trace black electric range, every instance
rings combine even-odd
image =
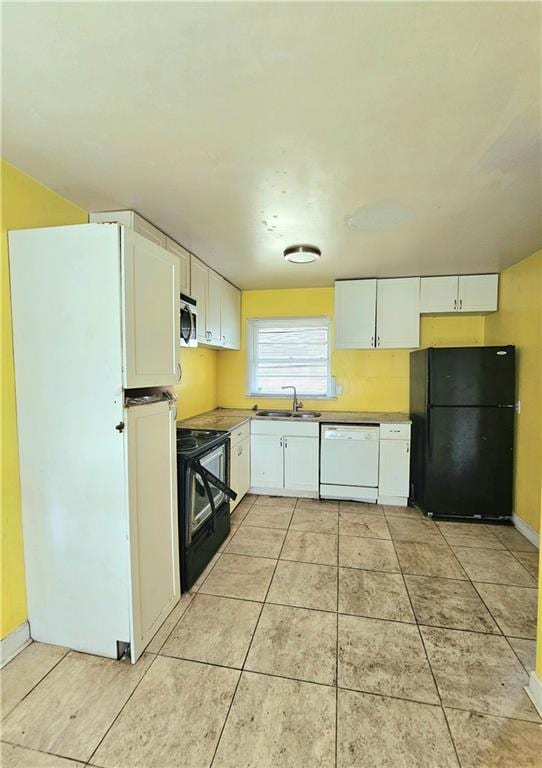
[[[187,591],[194,583],[230,532],[230,499],[235,499],[236,495],[229,486],[230,472],[229,433],[212,430],[194,430],[177,427],[177,462],[179,529],[181,572],[181,591]]]

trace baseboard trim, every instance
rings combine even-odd
[[[318,492],[304,491],[297,489],[274,488],[252,487],[248,490],[250,494],[286,497],[300,497],[314,499],[318,499]]]
[[[27,620],[16,629],[0,641],[0,669],[6,664],[24,648],[31,642],[29,624]]]
[[[515,514],[513,516],[513,523],[520,533],[522,533],[532,544],[538,548],[540,548],[540,536],[538,532],[524,520]]]
[[[530,674],[529,683],[525,688],[525,690],[539,714],[542,716],[542,682],[534,670]]]

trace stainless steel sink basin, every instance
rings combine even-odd
[[[286,410],[263,410],[255,412],[257,416],[269,417],[273,417],[288,418],[293,416],[292,411]]]
[[[297,412],[291,416],[294,418],[300,418],[304,419],[313,418],[317,418],[321,416],[321,412],[311,411],[306,411],[302,412]]]
[[[321,412],[311,411],[298,412],[294,413],[289,410],[262,410],[256,412],[256,416],[273,418],[299,418],[303,419],[316,418],[321,416]]]

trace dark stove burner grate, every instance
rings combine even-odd
[[[191,449],[197,447],[197,442],[196,437],[184,436],[177,439],[177,447],[181,449],[186,449],[184,450]]]

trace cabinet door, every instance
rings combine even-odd
[[[288,489],[307,491],[318,491],[318,437],[284,436],[284,487]]]
[[[420,281],[420,313],[445,313],[457,311],[458,307],[458,276],[440,276],[438,277],[423,277]]]
[[[284,488],[283,438],[275,435],[251,435],[250,441],[250,482],[252,488]]]
[[[388,496],[409,497],[410,446],[410,440],[381,440],[379,448],[379,484],[378,488],[379,496]]]
[[[143,237],[122,227],[121,243],[122,263],[124,359],[124,387],[129,388],[169,385],[175,384],[178,380],[177,353],[179,334],[179,269],[176,257]]]
[[[166,249],[177,256],[179,260],[180,276],[180,291],[186,294],[190,295],[190,253],[173,240],[167,237],[166,244]]]
[[[133,211],[133,230],[147,239],[163,248],[166,248],[166,235],[145,219]]]
[[[223,280],[222,285],[221,325],[222,341],[224,347],[231,349],[240,349],[240,301],[241,295],[239,290],[228,282]]]
[[[209,271],[208,267],[192,255],[191,258],[191,295],[197,302],[197,335],[198,341],[203,342],[208,341],[207,330],[207,310],[208,288],[208,277]]]
[[[180,598],[179,549],[177,514],[176,437],[174,409],[168,401],[126,408],[127,473],[128,483],[131,592],[131,654],[134,663]]]
[[[377,348],[415,348],[419,346],[420,311],[419,306],[420,278],[398,278],[378,280],[377,295]]]
[[[352,349],[357,348],[366,349],[375,347],[376,288],[377,280],[371,279],[369,280],[354,280],[336,281],[335,286],[335,311],[334,315],[335,331],[335,348]]]
[[[209,268],[208,275],[208,292],[207,315],[207,327],[209,343],[222,346],[221,321],[222,296],[224,279],[218,274]]]
[[[498,302],[498,274],[486,274],[484,275],[473,275],[459,276],[459,285],[458,296],[459,306],[458,308],[460,312],[474,312],[493,311],[497,310]]]
[[[235,501],[231,502],[232,511],[242,499],[248,491],[250,486],[250,438],[248,437],[231,447],[231,475],[230,480],[232,489],[237,493],[237,497]]]

